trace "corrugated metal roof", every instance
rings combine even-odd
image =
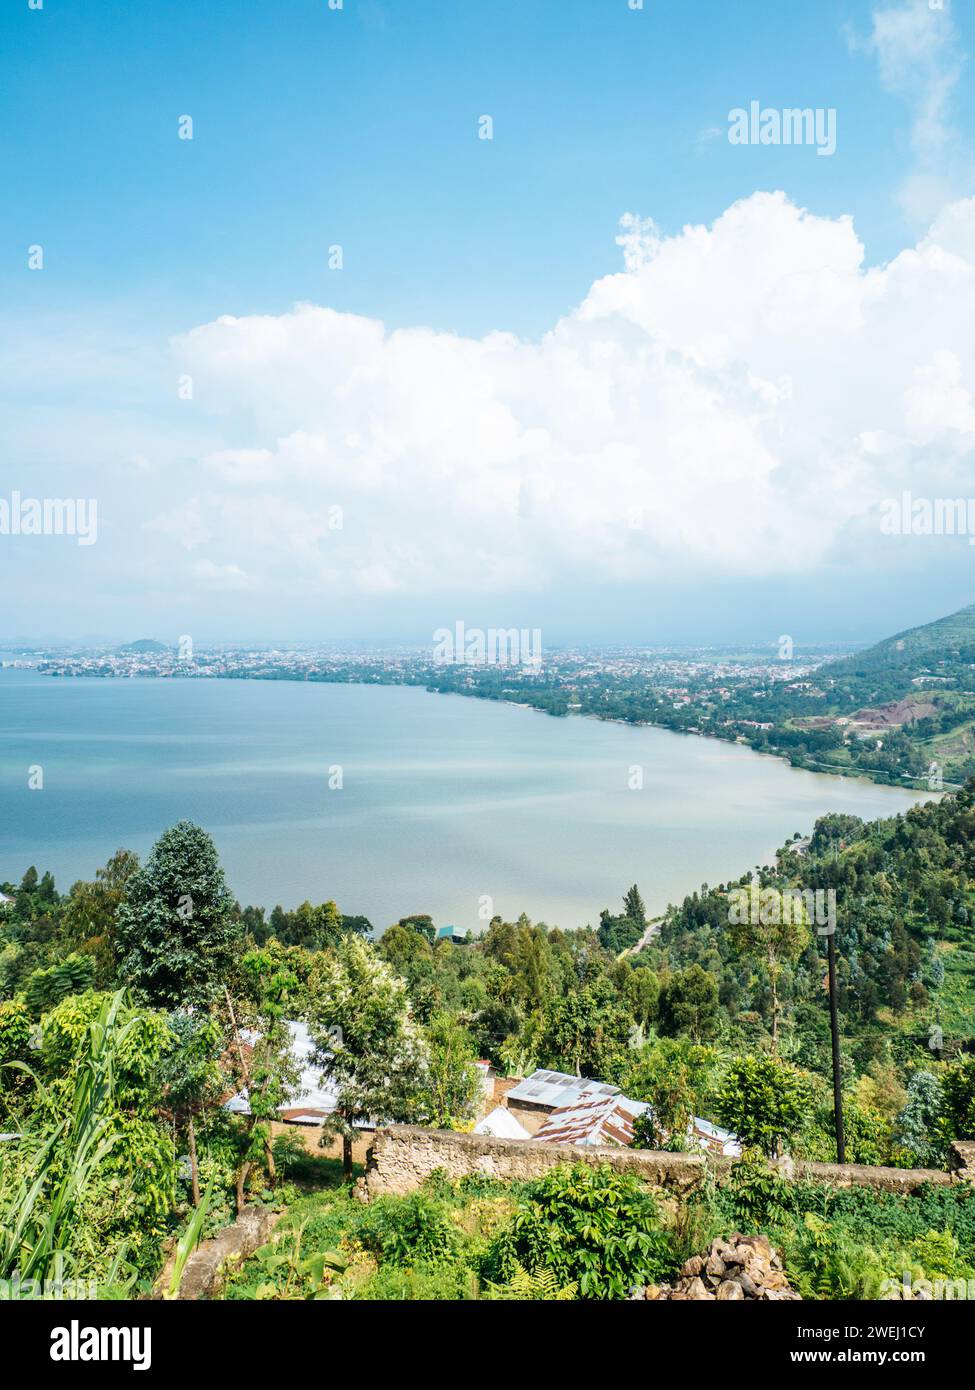
[[[586,1091],[606,1097],[620,1094],[619,1088],[612,1085],[549,1070],[538,1069],[507,1093],[508,1100],[520,1101],[557,1109],[570,1104]]]
[[[291,1090],[287,1099],[277,1109],[286,1118],[286,1112],[297,1111],[304,1117],[303,1123],[315,1123],[311,1116],[324,1117],[336,1110],[337,1092],[321,1083],[321,1066],[314,1063],[315,1047],[306,1024],[299,1022],[288,1022],[291,1039],[291,1051],[301,1068],[298,1084]],[[226,1102],[224,1108],[234,1113],[249,1114],[250,1110],[246,1087]],[[257,1035],[242,1029],[242,1040],[251,1046]]]
[[[581,1093],[573,1103],[552,1112],[534,1136],[536,1142],[582,1145],[630,1145],[634,1137],[634,1122],[637,1116],[650,1108],[647,1104],[631,1100],[618,1092],[614,1095],[607,1096],[601,1093],[602,1088],[595,1087]]]

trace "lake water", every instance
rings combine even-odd
[[[380,929],[406,913],[430,912],[437,923],[478,928],[480,909],[571,927],[592,922],[635,881],[654,912],[706,882],[736,877],[828,810],[872,818],[904,810],[924,795],[790,769],[783,761],[718,741],[578,718],[560,719],[513,706],[407,688],[250,681],[62,679],[7,669],[0,672],[0,880],[18,881],[29,864],[52,871],[62,892],[123,846],[145,854],[160,831],[182,818],[204,825],[216,842],[231,888],[241,901],[268,906],[334,898],[346,913],[365,914]],[[28,790],[28,768],[43,768],[43,790]],[[634,765],[643,768],[643,790],[627,787]],[[329,789],[329,768],[342,767],[343,788]]]

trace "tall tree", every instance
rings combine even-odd
[[[149,1003],[169,1010],[189,1005],[208,1006],[220,995],[240,939],[241,927],[213,842],[203,829],[189,822],[181,822],[162,833],[144,866],[130,878],[117,916],[116,939],[120,978]]]
[[[325,1084],[331,1083],[337,1091],[337,1107],[326,1127],[326,1133],[340,1134],[343,1142],[343,1168],[347,1177],[352,1172],[352,1144],[358,1122],[372,1119],[380,1123],[410,1122],[422,1117],[422,1080],[429,1067],[429,1052],[420,1029],[412,1015],[406,985],[374,949],[359,936],[345,936],[332,954],[323,952],[309,981],[309,1022]]]

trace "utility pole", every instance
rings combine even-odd
[[[845,1163],[845,1140],[843,1124],[838,1009],[836,982],[836,964],[835,941],[836,920],[835,914],[827,935],[828,977],[832,1055],[834,1114],[837,1160],[840,1164]],[[838,867],[839,845],[834,840],[833,851],[834,872]]]
[[[828,972],[828,981],[832,1050],[833,1089],[837,1161],[841,1164],[845,1163],[845,1141],[843,1124],[838,1014],[837,1005],[836,975],[835,931],[831,929],[827,936]]]

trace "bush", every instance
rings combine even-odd
[[[374,1253],[382,1260],[400,1266],[411,1266],[422,1263],[433,1264],[449,1260],[457,1251],[458,1233],[442,1203],[424,1191],[418,1191],[403,1197],[382,1197],[366,1208],[354,1234],[363,1248]]]
[[[948,1067],[942,1079],[943,1119],[945,1131],[950,1139],[975,1139],[975,1056],[968,1056],[958,1060]]]
[[[730,1066],[717,1097],[716,1108],[719,1119],[733,1130],[744,1146],[757,1148],[767,1155],[774,1156],[784,1141],[796,1136],[807,1121],[814,1092],[812,1079],[805,1072],[771,1055],[752,1054],[737,1058]]]
[[[582,1163],[557,1167],[525,1190],[510,1226],[491,1245],[482,1270],[492,1283],[506,1285],[522,1270],[533,1274],[545,1267],[555,1274],[559,1288],[574,1284],[585,1299],[623,1298],[631,1286],[661,1281],[677,1267],[672,1237],[661,1229],[657,1203],[636,1176],[617,1173],[606,1164],[596,1168]]]

